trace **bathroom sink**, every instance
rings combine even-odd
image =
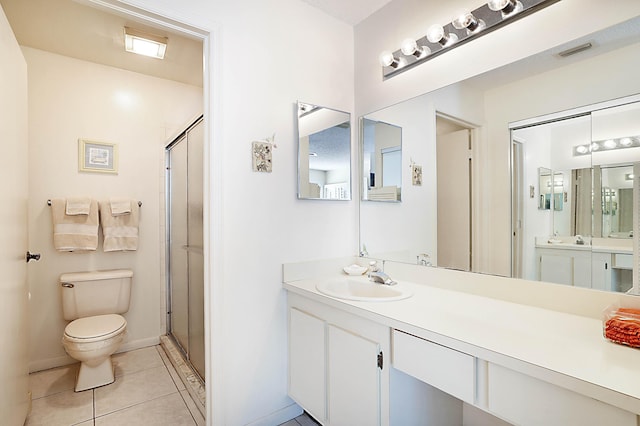
[[[344,278],[331,280],[321,282],[316,285],[316,289],[321,293],[333,297],[347,300],[364,301],[372,301],[379,302],[400,300],[411,297],[413,293],[409,291],[400,284],[390,286],[371,282],[365,278],[356,279],[352,278]]]

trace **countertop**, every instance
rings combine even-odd
[[[467,293],[409,281],[400,281],[399,285],[413,292],[412,298],[389,302],[365,302],[344,300],[326,296],[316,290],[316,284],[323,279],[338,278],[338,273],[326,277],[285,282],[283,287],[289,291],[386,325],[508,367],[517,366],[520,370],[530,368],[539,376],[546,370],[560,374],[556,379],[562,382],[563,377],[572,378],[564,386],[569,388],[582,387],[581,391],[610,403],[612,399],[624,409],[640,414],[640,350],[612,343],[603,337],[602,320]],[[453,273],[452,279],[458,279]]]

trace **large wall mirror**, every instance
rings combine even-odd
[[[630,71],[640,67],[640,16],[620,24],[484,74],[365,115],[362,119],[390,124],[402,129],[402,182],[411,182],[411,164],[422,166],[422,185],[402,185],[402,203],[382,203],[360,202],[360,244],[371,257],[414,264],[428,255],[433,266],[531,279],[612,291],[628,291],[633,284],[633,221],[640,213],[634,210],[634,172],[640,159],[634,148],[614,149],[607,146],[625,144],[640,132],[629,127],[629,123],[640,123],[640,118],[633,118],[632,106],[618,106],[615,100],[640,93],[640,82]],[[576,251],[570,262],[549,256],[542,259],[549,267],[540,269],[541,250]],[[592,46],[570,56],[560,55],[563,51],[587,44]],[[369,185],[363,174],[361,188]],[[597,105],[596,112],[586,106]]]
[[[308,103],[297,102],[298,132],[298,199],[351,200],[351,136],[350,113],[336,110]]]

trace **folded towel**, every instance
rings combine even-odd
[[[65,215],[87,215],[90,213],[90,209],[91,199],[86,197],[81,198],[66,198],[66,206]]]
[[[108,201],[100,201],[100,222],[102,226],[104,239],[103,246],[103,252],[120,251],[132,251],[137,250],[139,230],[138,228],[139,216],[139,207],[137,203],[130,201],[129,205],[131,210],[130,214],[118,215],[114,215],[111,208],[111,203]]]
[[[113,216],[117,216],[131,213],[131,208],[132,200],[129,199],[114,198],[110,199],[111,212]]]
[[[65,199],[53,199],[51,205],[53,228],[53,242],[56,250],[63,251],[81,251],[96,250],[98,242],[98,203],[94,200],[90,200],[89,212],[86,215],[82,214],[70,215],[66,214],[66,203]]]

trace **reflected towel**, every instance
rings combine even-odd
[[[129,205],[131,210],[130,214],[119,215],[114,215],[111,208],[111,201],[100,201],[100,221],[103,231],[104,240],[103,247],[103,252],[122,251],[137,251],[139,231],[138,227],[139,217],[139,207],[137,203],[130,200]]]
[[[65,215],[89,215],[90,211],[91,199],[87,197],[81,198],[66,198],[66,204]]]
[[[53,229],[53,241],[55,249],[61,251],[91,251],[96,250],[98,242],[98,203],[94,200],[90,200],[88,214],[82,214],[70,215],[66,214],[66,207],[67,203],[65,199],[52,199],[51,206]]]
[[[114,216],[118,216],[132,213],[131,212],[131,208],[132,200],[129,199],[115,198],[110,199],[111,213]]]

